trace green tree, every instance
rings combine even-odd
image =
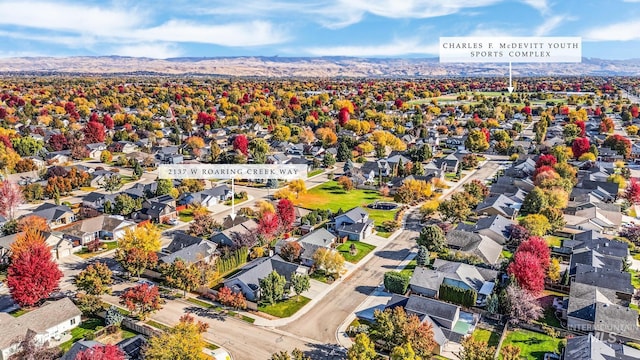
[[[113,284],[112,276],[112,272],[106,264],[101,262],[97,262],[89,265],[76,276],[75,283],[78,289],[84,291],[88,294],[93,295],[99,295],[111,292],[110,286]]]
[[[112,175],[105,176],[101,182],[100,181],[100,186],[106,191],[112,193],[120,189],[121,188],[123,184],[120,175],[116,174],[112,174]]]
[[[430,262],[430,253],[426,247],[421,245],[420,244],[416,258],[417,265],[420,266],[425,267],[423,266],[428,266]]]
[[[547,197],[545,193],[542,189],[538,187],[534,187],[525,197],[521,209],[522,213],[527,214],[536,214],[540,212],[544,208],[548,206],[548,201]]]
[[[44,148],[43,142],[27,136],[20,137],[16,137],[11,140],[12,145],[14,150],[22,157],[34,156]]]
[[[276,302],[281,300],[285,293],[286,278],[274,270],[268,276],[264,278],[259,280],[260,290],[261,288],[261,294],[260,298],[261,302],[266,303],[272,305]]]
[[[350,150],[348,146],[345,141],[341,141],[339,144],[337,152],[337,160],[340,161],[344,161],[351,160],[353,156],[352,153],[351,148]]]
[[[469,151],[474,152],[482,152],[486,151],[489,147],[489,143],[485,135],[482,131],[476,129],[469,132],[469,134],[465,142],[465,146]]]
[[[177,258],[170,264],[164,263],[159,266],[159,271],[165,278],[166,283],[171,287],[182,290],[185,297],[187,291],[191,292],[197,289],[200,285],[201,274],[198,268],[195,264],[190,264],[179,258]]]
[[[169,194],[171,190],[173,187],[173,181],[170,179],[158,179],[157,182],[156,196],[159,196]]]
[[[334,156],[330,153],[329,152],[325,152],[322,163],[324,167],[329,167],[335,164],[336,160]]]
[[[253,159],[255,164],[262,164],[266,163],[267,157],[270,150],[269,144],[262,138],[255,138],[250,141],[248,146]]]
[[[428,225],[423,227],[417,239],[417,243],[419,246],[423,246],[427,248],[427,250],[434,252],[439,252],[443,250],[446,246],[446,240],[444,232],[438,225]]]
[[[475,207],[476,199],[465,192],[457,192],[452,195],[450,199],[442,201],[438,206],[438,210],[442,216],[447,221],[458,221],[458,222],[466,220],[471,213],[471,207]]]
[[[348,349],[347,354],[347,360],[374,360],[377,356],[374,344],[371,340],[368,335],[364,333],[359,333],[356,337],[352,347]]]
[[[291,280],[291,284],[294,291],[297,297],[298,302],[299,301],[299,297],[301,293],[310,289],[310,280],[309,275],[303,274],[297,274],[297,273],[292,275]]]
[[[130,196],[126,194],[120,194],[115,197],[113,207],[113,213],[120,215],[128,215],[132,213],[132,212],[141,208],[141,204]]]
[[[546,217],[549,222],[550,226],[550,231],[553,232],[561,229],[565,226],[566,222],[562,210],[554,207],[546,207],[541,210],[540,214]]]
[[[375,322],[372,326],[371,339],[380,340],[384,349],[392,351],[395,347],[410,343],[414,351],[420,356],[429,356],[435,346],[435,342],[432,325],[427,322],[421,322],[419,318],[415,315],[408,315],[402,307],[397,307],[393,309],[375,310],[374,315]]]
[[[421,358],[416,355],[411,345],[408,341],[407,343],[395,347],[392,351],[390,355],[390,360],[420,360]]]

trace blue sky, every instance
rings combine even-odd
[[[0,0],[0,57],[45,56],[119,55],[158,58],[228,56],[280,56],[437,57],[439,36],[579,36],[583,38],[583,56],[610,59],[640,58],[640,0],[328,0],[112,0]]]

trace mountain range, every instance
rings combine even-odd
[[[0,74],[92,74],[113,75],[120,74],[197,75],[232,77],[255,77],[286,78],[299,77],[328,78],[342,77],[351,78],[388,78],[504,76],[508,76],[508,65],[492,63],[440,63],[438,58],[417,58],[407,59],[385,58],[325,57],[230,57],[157,59],[113,56],[97,56],[95,57],[30,57],[0,58]],[[640,59],[620,60],[609,60],[593,58],[583,58],[582,63],[513,63],[513,76],[640,76]]]

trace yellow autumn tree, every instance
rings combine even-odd
[[[126,230],[124,236],[118,241],[119,250],[126,252],[130,249],[135,248],[146,251],[151,251],[156,252],[160,250],[161,246],[161,232],[159,228],[153,224],[147,223],[139,227],[137,227],[133,230],[129,229]]]
[[[195,322],[194,317],[185,314],[177,325],[158,335],[151,337],[144,351],[144,357],[148,360],[173,360],[177,359],[204,360],[210,358],[202,351],[206,344],[201,334],[208,329],[208,324],[199,321]]]

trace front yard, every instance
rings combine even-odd
[[[373,245],[358,241],[347,241],[337,247],[337,250],[344,256],[345,260],[351,263],[357,263],[369,253],[375,249],[376,247]],[[356,250],[352,256],[350,249],[352,244],[355,246]]]
[[[178,214],[179,220],[186,223],[190,222],[194,219],[193,210],[191,209],[187,209],[180,211]]]
[[[560,353],[561,345],[565,341],[561,339],[555,339],[547,335],[535,332],[524,330],[517,330],[515,331],[509,331],[502,345],[503,347],[510,344],[518,347],[522,350],[520,356],[522,359],[535,360],[544,360],[544,354],[548,352],[553,353],[553,352]]]
[[[417,259],[414,258],[400,271],[401,273],[406,274],[410,276],[412,276],[417,266]]]
[[[118,246],[118,242],[116,241],[111,241],[107,242],[103,242],[102,245],[103,246],[102,250],[97,251],[93,252],[89,252],[85,246],[81,251],[80,251],[75,254],[76,255],[84,259],[88,259],[97,256],[106,252],[112,250],[116,249]]]
[[[312,188],[306,193],[293,200],[294,204],[309,209],[328,209],[335,213],[339,210],[347,211],[357,206],[364,207],[369,214],[369,218],[373,220],[380,231],[379,227],[384,221],[393,220],[397,210],[387,210],[369,209],[366,206],[376,201],[388,201],[393,202],[393,198],[389,197],[383,197],[378,191],[354,189],[347,192],[335,181],[330,181],[319,186]]]
[[[311,299],[307,298],[303,296],[293,296],[286,300],[280,301],[272,305],[259,305],[258,310],[264,313],[280,318],[284,318],[292,316],[294,314],[310,301]]]

